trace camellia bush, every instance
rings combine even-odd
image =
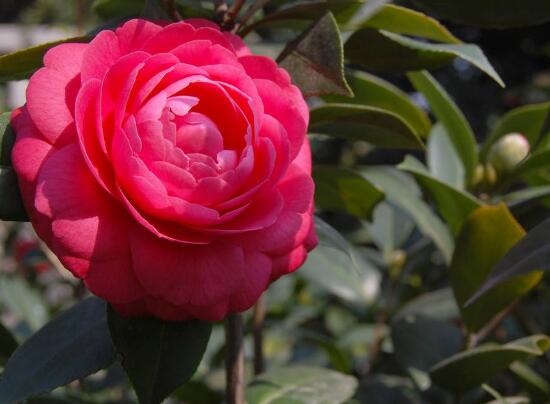
[[[550,3],[546,0],[416,0],[412,3],[377,0],[95,0],[90,9],[101,23],[86,34],[0,56],[0,82],[29,79],[25,106],[0,114],[0,214],[3,243],[0,278],[0,367],[0,403],[192,403],[544,403],[550,401],[550,290],[543,276],[550,263],[550,101],[521,105],[492,120],[488,133],[476,133],[450,94],[430,72],[455,63],[489,77],[498,93],[507,85],[478,45],[463,41],[441,23],[501,31],[550,22]]]

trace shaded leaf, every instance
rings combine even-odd
[[[422,148],[422,142],[411,127],[400,117],[391,111],[377,108],[351,104],[324,104],[311,110],[309,131],[315,133],[320,133],[353,140],[363,140],[379,147],[396,148]]]
[[[550,20],[550,3],[545,0],[463,0],[459,1],[451,0],[414,0],[416,4],[429,11],[437,14],[442,18],[448,19],[454,22],[468,25],[472,25],[489,28],[508,28],[540,24]]]
[[[109,308],[108,322],[111,335],[117,351],[122,357],[122,364],[136,392],[141,404],[158,404],[180,386],[189,380],[195,372],[205,352],[212,328],[212,324],[195,320],[182,322],[169,322],[151,318],[141,318],[125,319]]]
[[[417,90],[425,96],[433,112],[445,129],[453,144],[464,166],[466,178],[466,183],[470,182],[477,163],[477,146],[474,134],[469,124],[462,113],[447,93],[433,77],[426,71],[409,73],[408,77]]]
[[[414,175],[416,179],[423,188],[427,190],[434,200],[441,215],[449,225],[454,235],[458,234],[463,223],[471,212],[482,205],[480,201],[472,195],[466,192],[461,191],[433,177],[422,164],[417,159],[412,156],[408,155],[405,159],[397,168],[410,173]]]
[[[462,334],[457,325],[452,322],[458,315],[458,310],[450,289],[443,289],[424,294],[405,305],[396,315],[391,323],[391,332],[395,357],[398,362],[410,375],[420,389],[425,390],[431,386],[431,382],[428,371],[436,364],[447,357],[456,353],[461,349],[463,342]]]
[[[507,134],[512,133],[520,133],[524,135],[531,146],[532,151],[550,132],[550,102],[545,103],[529,105],[517,108],[510,111],[498,120],[496,124],[484,143],[480,153],[482,159],[486,158],[490,148],[496,141]]]
[[[273,370],[256,377],[246,389],[246,399],[248,404],[281,404],[285,403],[302,404],[334,404],[343,403],[353,395],[357,386],[356,378],[332,370],[301,366],[292,366]]]
[[[451,284],[467,328],[475,333],[496,315],[536,285],[541,277],[541,273],[536,273],[516,278],[499,286],[474,303],[464,307],[466,302],[486,280],[492,278],[491,273],[495,264],[524,236],[525,232],[510,213],[504,204],[492,206],[484,206],[477,209],[468,217],[464,224],[457,240],[450,271]]]
[[[43,326],[48,321],[48,313],[40,295],[37,290],[31,288],[24,279],[17,277],[8,277],[4,275],[0,279],[0,299],[12,312],[16,314],[29,325],[32,330],[36,330]]]
[[[0,167],[0,220],[11,221],[28,221],[28,217],[25,210],[21,197],[16,174],[13,168],[9,167]]]
[[[353,33],[344,45],[345,57],[352,63],[357,64],[368,70],[388,72],[404,72],[425,69],[435,69],[449,64],[457,57],[470,63],[488,75],[500,85],[504,87],[503,81],[477,45],[469,44],[435,44],[410,38],[387,31],[381,31],[370,28],[364,28]]]
[[[407,94],[403,92],[392,84],[382,79],[367,73],[359,71],[351,71],[346,74],[347,81],[351,88],[354,94],[353,98],[338,96],[327,96],[323,98],[331,103],[350,103],[373,107],[391,111],[407,122],[417,135],[423,138],[427,137],[430,130],[431,124],[429,119],[424,111],[410,100]]]
[[[433,367],[430,373],[432,380],[443,387],[456,393],[460,393],[480,385],[491,377],[505,370],[515,361],[522,361],[534,356],[540,356],[550,348],[550,338],[544,335],[534,335],[516,340],[503,345],[490,344],[459,353],[444,360]]]
[[[542,150],[528,157],[519,164],[516,168],[514,172],[515,175],[523,176],[534,172],[543,169],[550,167],[550,150]]]
[[[15,142],[15,133],[10,124],[11,114],[10,112],[5,112],[0,114],[0,166],[4,166],[8,167],[12,165],[11,156],[11,151]]]
[[[364,168],[360,171],[368,180],[380,187],[385,194],[387,199],[393,204],[399,207],[413,219],[421,232],[432,240],[442,253],[446,261],[449,262],[454,248],[454,244],[452,236],[449,230],[432,210],[421,198],[421,194],[420,190],[407,174],[400,172],[394,168],[380,166]]]
[[[93,297],[84,300],[58,316],[47,324],[16,350],[8,362],[0,381],[0,402],[5,403],[18,402],[35,395],[48,391],[77,379],[85,377],[111,365],[115,360],[116,356],[107,327],[106,314],[106,305],[101,299]]]
[[[313,177],[315,181],[315,201],[318,206],[323,209],[346,213],[356,216],[360,218],[370,219],[374,208],[379,201],[383,198],[383,193],[379,189],[353,170],[341,167],[319,166],[315,166],[313,172]]]
[[[343,66],[343,52],[339,29],[332,13],[328,12],[313,24],[295,40],[289,43],[278,58],[279,65],[289,72],[293,81],[301,90],[304,96],[331,94],[353,96],[352,92],[345,80]]]
[[[134,15],[137,16],[142,12],[145,4],[145,0],[95,0],[92,5],[92,10],[102,18],[106,20],[124,16]]]
[[[18,346],[18,344],[16,340],[9,329],[8,329],[2,324],[0,324],[0,365],[4,366],[10,357]]]
[[[19,50],[5,55],[0,56],[0,83],[12,80],[19,80],[28,78],[39,68],[43,66],[43,55],[51,48],[62,43],[73,42],[88,42],[91,38],[88,36],[80,36],[47,43],[24,49]]]
[[[402,246],[409,238],[415,227],[413,221],[399,208],[385,201],[377,205],[374,211],[372,223],[366,225],[372,238],[372,242],[381,250],[386,261],[391,260],[391,255],[394,251]]]

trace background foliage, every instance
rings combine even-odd
[[[550,109],[550,7],[545,0],[444,1],[274,0],[246,2],[239,31],[256,52],[277,57],[306,95],[311,109],[310,137],[314,150],[318,234],[321,243],[297,274],[279,279],[265,294],[266,317],[263,332],[266,372],[254,378],[252,369],[254,313],[245,313],[248,403],[341,403],[422,403],[549,402],[550,396],[550,287],[542,272],[550,267],[550,221]],[[0,402],[64,403],[159,402],[170,394],[169,401],[205,404],[223,402],[223,326],[219,324],[160,324],[154,320],[132,322],[117,317],[73,280],[25,223],[9,152],[13,138],[7,113],[0,116],[0,207],[2,247],[0,281],[1,324],[0,329]],[[110,27],[127,17],[140,15],[146,2],[138,0],[75,1],[72,8],[63,0],[2,1],[0,20],[29,24],[62,24],[75,26],[80,42],[89,40],[97,26]],[[39,66],[47,45],[0,57],[0,82],[26,77]],[[212,1],[177,0],[180,15],[213,17]],[[529,145],[510,135],[521,132]],[[152,370],[152,362],[164,364]]]

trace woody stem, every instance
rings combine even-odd
[[[229,404],[245,404],[244,393],[244,362],[243,339],[243,319],[240,313],[229,314],[225,321],[225,329],[226,349],[225,353],[226,371],[226,402]]]

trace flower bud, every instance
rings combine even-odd
[[[511,133],[506,135],[499,140],[491,147],[488,158],[489,163],[499,172],[510,172],[529,154],[530,146],[526,138],[521,133]]]

